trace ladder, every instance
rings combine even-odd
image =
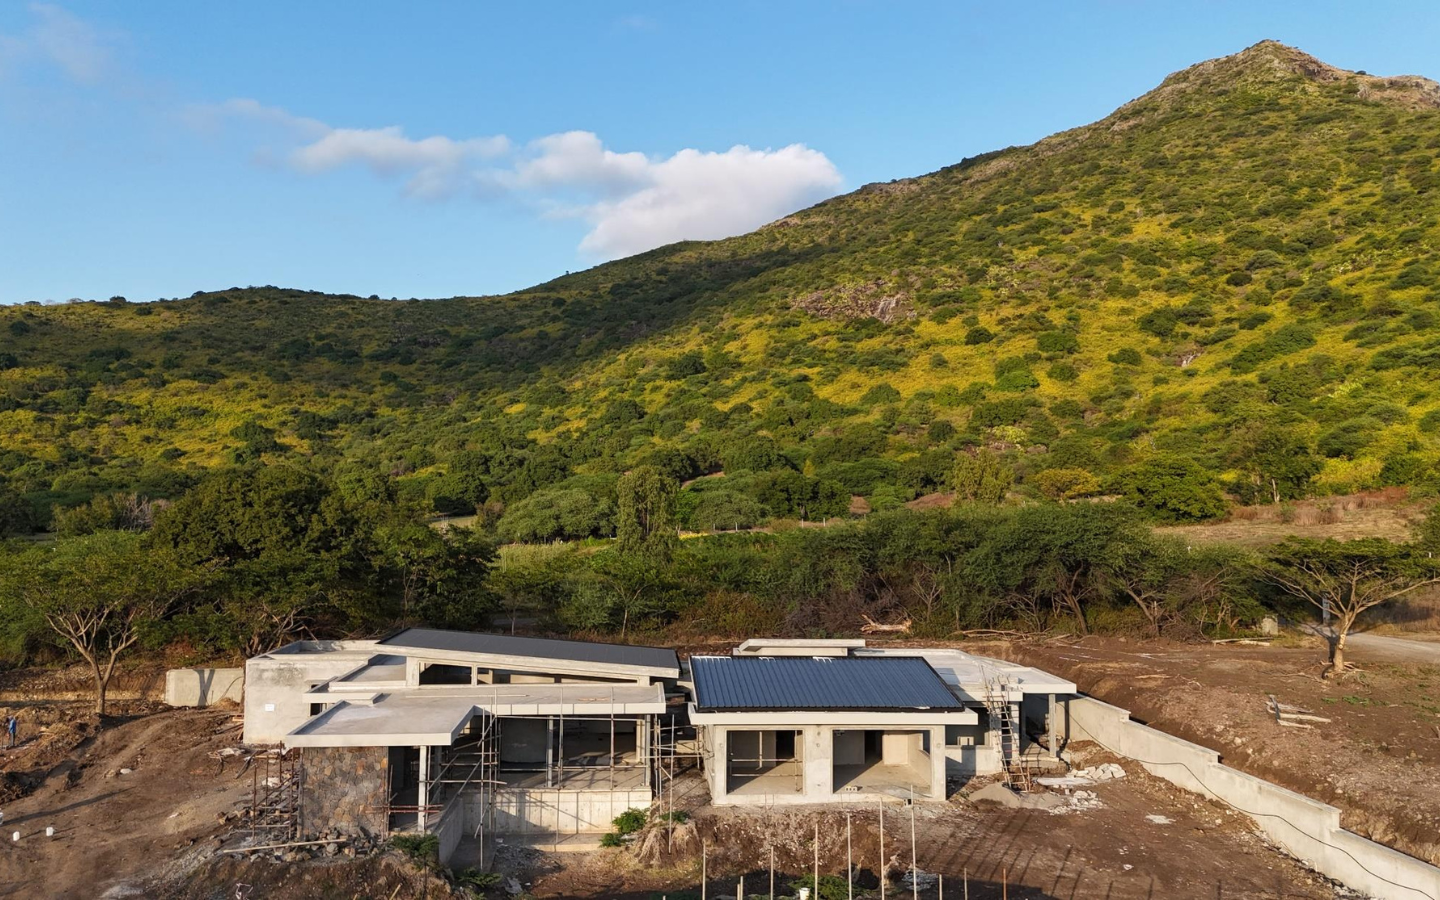
[[[1012,789],[1021,792],[1031,792],[1035,787],[1030,767],[1023,755],[1022,738],[1009,698],[1009,680],[996,676],[987,681],[986,707],[990,719],[991,731],[996,737],[1002,772],[1005,784]]]

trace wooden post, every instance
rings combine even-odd
[[[851,824],[851,814],[847,810],[846,817],[847,859],[847,900],[853,900],[854,896],[853,887],[853,866],[852,847]]]
[[[880,885],[880,894],[881,900],[885,900],[886,892],[884,837],[884,832],[883,801],[877,801],[879,808],[879,856],[880,860],[878,870]]]
[[[702,865],[701,892],[702,900],[706,900],[707,896],[707,848],[705,840],[702,837]]]
[[[938,884],[938,896],[937,900],[944,900],[944,887],[943,874],[937,874]]]
[[[965,867],[962,871],[962,880],[963,900],[969,900],[968,887],[968,867]]]
[[[772,842],[769,851],[770,862],[769,863],[769,896],[770,900],[774,900],[775,894],[775,877],[774,848]]]
[[[744,900],[745,896],[744,891],[744,876],[741,875],[737,884],[737,889],[736,900]]]
[[[916,831],[914,797],[914,788],[912,784],[911,793],[910,815],[912,854],[912,900],[918,900],[918,873],[916,839]]]
[[[813,871],[813,881],[814,895],[818,900],[819,894],[819,883],[818,879],[819,871],[819,841],[818,818],[814,822],[814,841],[813,850],[814,854]]]
[[[1002,868],[1002,900],[1008,900],[1008,868]]]

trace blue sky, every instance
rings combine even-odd
[[[924,173],[969,156],[1095,120],[1189,64],[1274,37],[1337,65],[1382,74],[1440,75],[1440,6],[1432,2],[968,2],[490,3],[117,0],[47,4],[0,0],[0,301],[175,297],[206,289],[265,284],[401,298],[500,293],[672,240],[743,232],[801,206],[872,181]]]

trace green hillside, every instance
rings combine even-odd
[[[256,460],[372,467],[393,475],[402,492],[447,512],[512,509],[538,490],[564,489],[516,511],[511,537],[545,536],[524,517],[565,504],[585,532],[603,533],[617,473],[651,461],[682,480],[724,471],[682,493],[681,514],[697,527],[838,514],[857,493],[878,509],[949,488],[957,464],[981,447],[996,454],[1022,496],[1126,492],[1168,519],[1213,514],[1216,486],[1240,502],[1400,485],[1428,491],[1440,480],[1440,86],[1420,78],[1382,78],[1338,70],[1269,41],[1183,71],[1105,119],[1025,147],[1005,149],[917,178],[867,186],[728,241],[677,244],[503,296],[401,302],[268,288],[235,288],[155,303],[91,302],[0,309],[0,491],[44,528],[52,512],[113,490],[174,497],[210,467]],[[1155,480],[1183,483],[1200,501],[1146,500]]]

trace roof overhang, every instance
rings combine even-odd
[[[604,685],[585,684],[541,685],[457,686],[433,686],[405,692],[348,695],[286,735],[283,743],[288,747],[450,746],[475,715],[511,717],[658,715],[668,711],[663,686],[630,684]],[[311,694],[315,700],[336,700],[336,695]]]

